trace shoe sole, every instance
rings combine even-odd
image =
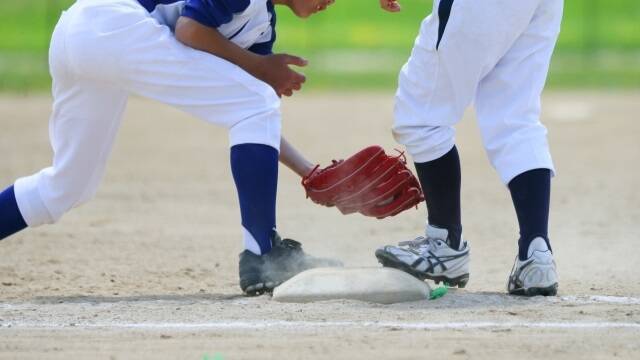
[[[242,280],[241,283],[241,288],[244,294],[249,297],[258,296],[262,295],[266,293],[271,294],[276,287],[280,285],[285,281],[305,270],[300,271],[295,273],[270,273],[271,277],[275,277],[283,280],[281,281],[263,281],[262,274],[256,273],[249,275],[250,274],[244,275],[248,278],[253,278],[247,282],[252,283],[249,285],[244,285]],[[329,264],[323,264],[324,266],[310,266],[309,269],[320,267],[342,267],[333,265],[329,266]]]
[[[521,288],[513,290],[509,292],[512,295],[529,297],[538,296],[556,296],[558,288],[558,282],[552,285],[547,287],[534,287],[526,289]]]
[[[262,282],[247,286],[243,291],[246,296],[251,297],[259,296],[265,294],[271,294],[276,287],[282,283],[268,282],[264,283]]]
[[[375,255],[378,260],[383,266],[397,269],[405,272],[421,280],[425,280],[428,279],[433,281],[437,284],[443,283],[449,287],[465,288],[469,280],[469,273],[454,278],[450,278],[445,276],[435,276],[415,270],[408,265],[398,259],[393,255],[381,250],[376,250]]]
[[[250,297],[263,295],[264,293],[271,294],[276,287],[280,285],[285,281],[291,278],[295,274],[282,272],[273,272],[266,276],[263,273],[257,272],[243,274],[240,284],[241,289],[245,295]],[[279,280],[273,280],[274,278]]]

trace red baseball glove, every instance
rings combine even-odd
[[[345,160],[333,161],[332,165],[321,169],[319,165],[308,175],[303,178],[302,183],[306,191],[307,197],[316,203],[330,207],[335,206],[344,214],[359,212],[364,215],[381,219],[389,216],[393,216],[410,208],[415,207],[425,199],[417,179],[406,166],[406,160],[402,152],[397,156],[388,156],[380,146],[371,146],[364,149]]]

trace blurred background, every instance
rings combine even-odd
[[[307,89],[390,89],[395,86],[397,73],[409,54],[421,21],[431,10],[432,2],[428,0],[402,0],[403,12],[396,14],[386,13],[379,9],[377,0],[338,0],[329,10],[306,20],[296,19],[287,8],[278,8],[278,33],[277,50],[303,56],[310,60],[310,67],[304,70],[308,77]],[[563,26],[550,73],[548,86],[558,88],[640,88],[640,0],[566,0]],[[48,91],[50,84],[47,65],[47,49],[51,32],[61,11],[69,6],[74,0],[0,0],[0,91],[25,93]]]

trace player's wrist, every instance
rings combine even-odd
[[[266,73],[266,69],[265,62],[266,56],[250,53],[250,55],[246,57],[244,61],[245,65],[244,64],[243,69],[256,78],[264,81]]]
[[[319,165],[315,165],[307,161],[303,164],[301,164],[300,170],[298,173],[302,178],[309,176],[315,169],[319,167]]]

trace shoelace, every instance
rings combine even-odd
[[[420,236],[412,240],[404,241],[398,243],[399,246],[408,246],[414,248],[424,248],[424,250],[427,250],[431,248],[435,243],[442,242],[442,240],[434,238],[429,238],[422,236]]]

